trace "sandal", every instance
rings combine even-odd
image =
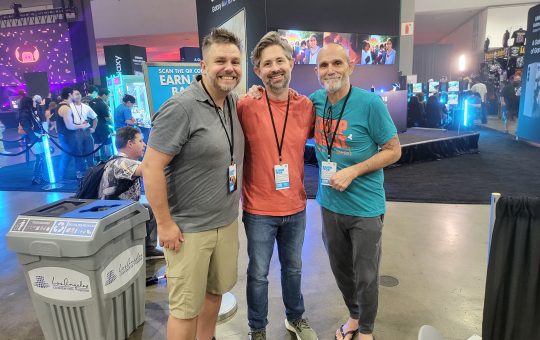
[[[357,329],[348,331],[349,332],[344,332],[343,327],[345,325],[341,325],[339,329],[339,333],[340,332],[343,339],[343,340],[347,340],[345,338],[350,335],[352,335],[351,336],[350,340],[351,340],[358,334],[359,330],[357,327]],[[337,340],[337,337],[335,337],[335,340]]]

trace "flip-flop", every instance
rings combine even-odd
[[[339,329],[339,330],[341,334],[343,339],[346,340],[345,338],[350,335],[351,335],[351,340],[354,338],[359,331],[358,327],[356,330],[351,330],[347,332],[344,332],[343,330],[343,326],[345,325],[341,325]],[[337,337],[335,337],[335,340],[337,340]]]

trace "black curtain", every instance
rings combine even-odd
[[[493,231],[487,274],[482,329],[482,338],[486,340],[527,340],[540,339],[540,198],[519,198],[503,197],[497,202],[495,223]]]

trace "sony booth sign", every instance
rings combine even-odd
[[[143,73],[142,64],[147,61],[146,47],[130,45],[125,45],[120,45],[104,46],[107,76],[124,74],[122,75],[142,75]]]

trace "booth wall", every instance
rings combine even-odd
[[[487,19],[486,32],[485,36],[490,38],[490,48],[503,47],[502,41],[503,35],[506,29],[510,32],[510,35],[516,30],[520,28],[526,29],[527,25],[527,14],[532,5],[523,5],[521,6],[515,6],[503,7],[489,8],[487,12]],[[510,45],[512,40],[511,39],[509,43]]]

